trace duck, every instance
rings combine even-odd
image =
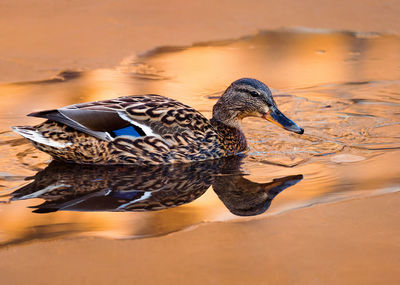
[[[230,84],[213,107],[210,120],[191,107],[173,99],[155,94],[124,96],[113,99],[76,104],[60,108],[30,113],[28,116],[43,118],[47,120],[35,126],[16,126],[11,129],[30,141],[38,149],[49,154],[56,160],[80,164],[119,165],[132,165],[145,166],[162,164],[185,163],[215,159],[242,154],[248,149],[247,142],[241,126],[242,120],[247,117],[260,117],[273,123],[288,131],[303,135],[304,130],[278,110],[269,87],[259,80],[251,78],[241,78]]]

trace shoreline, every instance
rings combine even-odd
[[[8,247],[0,251],[0,270],[4,284],[22,284],[24,280],[30,279],[32,284],[45,284],[51,280],[51,284],[111,284],[126,284],[128,280],[139,284],[156,283],[182,283],[189,279],[194,284],[266,284],[294,284],[336,284],[338,279],[355,284],[397,284],[400,280],[398,272],[400,245],[400,228],[396,226],[400,216],[397,206],[400,202],[400,193],[391,193],[378,196],[338,202],[306,208],[284,214],[255,220],[226,222],[204,224],[190,230],[186,230],[159,237],[131,240],[112,240],[97,238],[81,238],[52,240]],[[22,270],[25,274],[17,274]]]
[[[29,0],[21,1],[4,0],[0,5],[0,9],[3,13],[0,19],[0,34],[5,41],[0,47],[0,83],[37,80],[49,77],[63,70],[80,69],[112,68],[121,62],[124,58],[144,52],[160,46],[176,46],[189,45],[194,42],[217,41],[223,39],[238,38],[265,30],[293,27],[301,27],[313,29],[347,30],[359,32],[400,33],[400,23],[398,19],[400,8],[394,0],[386,1],[370,0],[363,2],[344,1],[338,5],[337,1],[327,0],[323,1],[307,0],[300,3],[291,0],[275,1],[267,1],[252,0],[248,2],[207,1],[201,3],[177,0],[167,2],[159,1],[122,1],[117,5],[108,0],[97,1],[89,0],[84,3],[73,1],[59,1],[43,0],[39,6]]]

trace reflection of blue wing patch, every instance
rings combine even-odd
[[[114,192],[112,196],[121,199],[131,200],[133,199],[140,195],[143,195],[144,193],[145,192],[133,191],[125,191],[123,192]]]
[[[136,137],[145,136],[145,133],[139,128],[136,129],[136,128],[132,126],[128,126],[117,130],[112,131],[112,132],[116,137],[121,136],[131,136]]]

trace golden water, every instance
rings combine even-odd
[[[263,33],[237,40],[203,43],[187,47],[164,47],[125,59],[113,69],[66,71],[48,80],[0,84],[0,245],[15,244],[32,240],[58,237],[90,235],[117,238],[130,238],[160,235],[180,230],[205,222],[243,219],[231,212],[225,205],[239,204],[250,196],[235,198],[240,193],[223,189],[241,189],[248,194],[271,191],[272,180],[289,182],[280,188],[267,211],[259,217],[276,214],[316,204],[398,191],[400,186],[400,37],[389,35],[351,33],[323,33],[308,31],[277,31]],[[148,205],[125,207],[136,193],[120,194],[131,186],[140,191],[154,191],[137,185],[145,177],[155,177],[146,172],[121,173],[108,169],[91,169],[83,171],[75,166],[63,167],[51,166],[36,176],[36,187],[23,194],[15,191],[33,181],[31,177],[48,166],[51,157],[33,148],[28,142],[10,131],[10,125],[34,125],[42,120],[24,116],[29,112],[60,107],[71,104],[128,95],[154,93],[170,97],[192,106],[208,117],[214,103],[229,83],[241,77],[255,77],[271,87],[280,110],[306,130],[302,136],[287,132],[261,119],[251,118],[244,120],[243,125],[250,147],[246,157],[239,162],[233,172],[225,173],[225,166],[219,166],[210,172],[210,165],[188,170],[172,168],[158,172],[155,178],[164,177],[164,193],[172,193],[175,183],[193,182],[198,177],[206,189],[183,199],[177,193],[171,194],[167,203],[160,198],[166,206],[157,211],[146,211]],[[53,194],[51,189],[59,188],[62,183],[68,186],[64,192]],[[112,184],[103,183],[106,175]],[[43,193],[36,192],[48,186]]]

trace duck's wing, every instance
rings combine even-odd
[[[110,141],[119,136],[126,135],[134,137],[171,135],[179,134],[184,131],[204,131],[210,127],[207,119],[194,109],[175,100],[157,95],[145,95],[141,96],[130,96],[122,97],[110,100],[98,101],[72,105],[58,109],[42,111],[29,114],[28,116],[39,117],[58,122],[103,140]]]
[[[117,112],[100,110],[89,110],[82,108],[73,108],[70,106],[57,109],[37,112],[29,114],[28,116],[38,117],[61,123],[78,130],[103,140],[110,141],[112,140],[112,136],[110,135],[110,131],[120,129],[129,126],[129,122],[122,119]]]

